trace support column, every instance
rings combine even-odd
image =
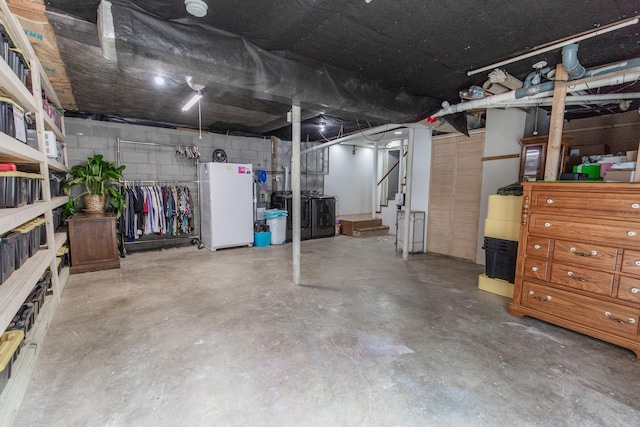
[[[292,238],[293,260],[293,284],[297,286],[301,284],[300,271],[301,213],[301,150],[300,146],[301,142],[301,123],[300,125],[301,111],[300,106],[295,103],[292,106],[292,175],[291,179],[292,187]]]
[[[406,173],[405,200],[405,212],[403,236],[403,260],[408,261],[410,230],[410,222],[412,191],[413,160],[414,152],[414,144],[415,130],[413,127],[409,127],[409,134],[407,150]]]
[[[372,191],[372,206],[371,208],[372,218],[376,218],[376,213],[380,205],[378,199],[379,195],[377,181],[378,181],[377,177],[378,171],[378,141],[375,140],[373,150],[373,168]]]
[[[550,126],[549,137],[547,147],[545,168],[544,181],[554,181],[558,179],[559,169],[561,162],[560,156],[562,152],[561,145],[564,117],[564,113],[567,90],[566,85],[557,84],[559,82],[568,81],[568,75],[562,64],[557,64],[555,76],[556,83],[553,93],[553,101],[550,119]]]

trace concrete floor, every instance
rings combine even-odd
[[[412,255],[406,264],[394,250],[393,237],[358,239],[341,237],[302,242],[302,288],[291,285],[291,245],[223,250],[213,253],[192,247],[134,254],[123,260],[122,269],[71,276],[45,342],[16,426],[349,426],[507,425],[522,426],[640,426],[640,364],[631,351],[529,318],[518,319],[506,313],[508,299],[477,290],[478,265],[435,255]]]

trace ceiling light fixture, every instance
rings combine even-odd
[[[202,18],[207,14],[208,8],[207,4],[201,0],[185,0],[185,6],[188,13],[198,18]]]
[[[182,112],[186,112],[202,98],[202,93],[198,90],[192,97],[182,108]]]
[[[160,76],[155,76],[154,80],[155,84],[159,86],[163,86],[164,85],[166,81],[164,77]]]
[[[394,134],[397,135],[402,135],[402,131],[394,131]]]

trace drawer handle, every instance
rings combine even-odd
[[[539,244],[535,244],[537,245],[534,245],[534,249],[538,250],[542,248],[541,247]],[[638,262],[636,263],[640,263],[640,261],[636,261]],[[637,264],[639,265],[640,265],[640,264]]]
[[[640,289],[635,287],[630,289],[631,293],[636,294],[640,293]]]
[[[529,294],[530,295],[536,300],[543,302],[545,302],[551,300],[552,297],[548,295],[545,297],[536,296],[534,291],[530,291]]]
[[[573,280],[581,282],[587,282],[591,280],[591,277],[584,278],[579,276],[575,276],[573,272],[571,271],[567,272],[568,276],[572,278]]]
[[[636,266],[640,266],[640,260],[636,260],[635,263]]]
[[[548,222],[545,222],[544,225],[546,227],[550,227],[552,224]]]
[[[536,266],[532,266],[534,267],[531,267],[531,270],[535,272],[536,272],[540,269]]]
[[[640,208],[640,204],[638,203],[633,203],[632,205],[631,203],[631,208],[634,209],[638,209]]]
[[[622,324],[634,324],[635,322],[635,318],[629,318],[628,321],[627,321],[613,317],[611,313],[607,311],[606,313],[605,311],[605,316],[610,320],[617,323]]]
[[[629,237],[633,237],[637,236],[637,232],[633,231],[628,231],[627,234]]]
[[[596,256],[597,255],[597,251],[593,250],[589,253],[583,252],[577,252],[577,250],[575,247],[571,247],[570,250],[571,252],[577,256],[584,257]]]
[[[549,198],[549,199],[546,200],[546,203],[549,204],[553,204],[554,202],[554,200]]]

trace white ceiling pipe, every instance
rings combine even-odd
[[[554,86],[554,82],[548,82],[537,86],[544,91],[535,95],[523,96],[518,96],[526,93],[529,88],[525,88],[498,95],[453,105],[441,110],[429,118],[434,119],[446,115],[481,108],[494,108],[497,106],[504,106],[507,104],[515,104],[514,100],[522,100],[523,102],[536,99],[545,98],[553,94],[553,90],[547,89]],[[599,88],[599,87],[612,86],[637,81],[640,77],[640,72],[637,71],[626,74],[585,83],[579,83],[573,86],[568,87],[568,92],[574,92]]]
[[[566,99],[566,104],[569,105],[573,104],[590,103],[615,102],[620,100],[631,99],[636,99],[640,98],[640,93],[626,93],[622,94],[612,94],[590,95],[580,95],[568,96]],[[512,103],[508,106],[538,105],[542,105],[552,102],[552,98],[544,98],[546,99],[532,100],[516,100]]]
[[[386,132],[401,128],[408,128],[416,125],[412,123],[408,123],[406,124],[391,124],[383,125],[371,128],[336,139],[319,145],[314,146],[301,152],[301,155],[305,154],[328,147],[348,141],[354,139],[368,136]]]

